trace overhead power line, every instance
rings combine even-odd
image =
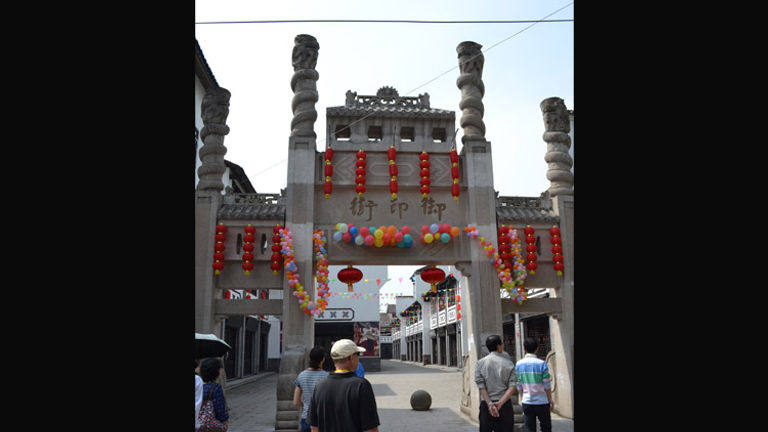
[[[302,23],[390,23],[413,24],[513,24],[536,23],[549,22],[547,23],[560,22],[573,22],[574,19],[531,20],[473,20],[469,21],[449,20],[444,21],[432,20],[376,20],[354,19],[312,19],[310,20],[256,20],[234,21],[211,21],[197,22],[194,24],[257,24]]]

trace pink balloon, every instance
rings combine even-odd
[[[430,229],[429,226],[425,225],[424,224],[421,228],[422,234],[424,234],[428,233]]]
[[[405,235],[401,232],[397,232],[394,236],[395,241],[398,242],[402,241],[403,239],[403,235]]]
[[[391,241],[392,237],[389,233],[385,233],[382,239],[385,246],[388,246]]]
[[[368,236],[370,234],[369,229],[368,227],[364,226],[359,229],[359,234],[363,236],[364,238]]]
[[[370,235],[365,236],[365,244],[369,246],[373,245],[375,240],[374,236]]]
[[[410,230],[409,226],[406,225],[401,228],[402,235],[403,234],[409,234],[410,232]]]

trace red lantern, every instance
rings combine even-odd
[[[562,276],[564,269],[562,250],[562,241],[560,235],[560,231],[557,226],[553,226],[549,233],[552,235],[551,242],[553,245],[552,251],[553,255],[554,268],[559,276]]]
[[[281,241],[279,233],[282,225],[278,224],[272,229],[274,234],[272,239],[273,243],[272,248],[273,253],[271,257],[271,261],[270,268],[275,275],[278,273],[282,266],[282,262],[283,260],[281,250],[280,241]],[[250,245],[252,250],[253,246],[254,245]],[[331,185],[328,182],[327,185]]]
[[[528,252],[527,259],[529,261],[526,268],[530,271],[531,275],[535,275],[535,270],[538,268],[537,263],[537,256],[536,254],[537,248],[535,244],[536,239],[534,235],[535,231],[530,225],[527,225],[523,232],[526,234],[526,241],[527,245],[526,250]]]
[[[332,190],[332,186],[331,179],[333,172],[332,159],[333,155],[333,151],[331,147],[328,147],[325,152],[325,168],[324,172],[325,176],[324,191],[324,195],[326,199],[330,198]]]
[[[397,198],[398,187],[397,178],[398,171],[397,170],[397,166],[395,163],[396,155],[397,153],[395,148],[392,144],[388,149],[387,156],[388,154],[389,172],[391,177],[390,180],[390,192],[393,199]]]
[[[366,158],[366,154],[361,148],[356,154],[357,159],[356,164],[356,172],[357,176],[355,181],[356,183],[356,187],[355,189],[359,197],[363,197],[364,192],[366,191],[365,186],[365,176]]]
[[[444,280],[445,278],[445,273],[443,270],[432,265],[428,268],[422,271],[420,275],[422,280],[430,284],[431,288],[431,292],[436,292],[436,284]]]
[[[430,172],[429,168],[430,168],[429,156],[427,152],[424,151],[419,155],[421,172],[420,173],[421,179],[420,184],[421,186],[420,191],[422,194],[423,198],[427,198],[430,192]]]
[[[214,263],[211,265],[213,266],[215,275],[220,275],[221,270],[223,270],[224,266],[223,262],[224,258],[223,252],[226,248],[224,244],[226,240],[225,234],[227,230],[226,226],[222,223],[219,223],[215,229],[215,239],[216,243],[214,245]]]
[[[253,255],[250,253],[253,249],[253,243],[255,240],[254,232],[255,234],[255,229],[252,224],[248,224],[244,229],[246,234],[243,238],[244,243],[243,250],[246,252],[242,254],[242,258],[243,262],[242,267],[246,275],[250,275],[250,271],[253,269],[253,265],[251,261],[253,261]]]
[[[348,267],[339,271],[337,275],[338,280],[348,285],[348,291],[353,291],[353,284],[360,281],[362,279],[363,275],[362,271],[353,267],[352,265],[348,265]]]
[[[458,155],[455,148],[452,148],[450,152],[450,160],[452,165],[451,170],[451,174],[453,181],[451,188],[451,193],[454,199],[458,204],[459,192],[460,194],[459,183]]]

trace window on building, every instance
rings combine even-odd
[[[432,131],[432,136],[433,142],[445,142],[446,140],[446,132],[445,128],[433,128]]]
[[[382,127],[383,126],[375,126],[371,125],[373,126],[369,126],[367,134],[369,143],[370,142],[374,142],[379,141],[383,138]]]
[[[351,135],[351,128],[347,125],[336,125],[335,127],[334,136],[337,141],[350,141]]]
[[[402,127],[400,133],[400,138],[402,142],[413,142],[415,137],[414,127]]]

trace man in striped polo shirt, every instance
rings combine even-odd
[[[542,432],[551,432],[551,419],[550,412],[554,406],[551,395],[551,379],[546,362],[537,357],[538,343],[534,338],[526,338],[523,345],[526,355],[516,363],[517,389],[523,393],[522,408],[524,416],[525,432],[536,432],[536,419],[538,418]]]

